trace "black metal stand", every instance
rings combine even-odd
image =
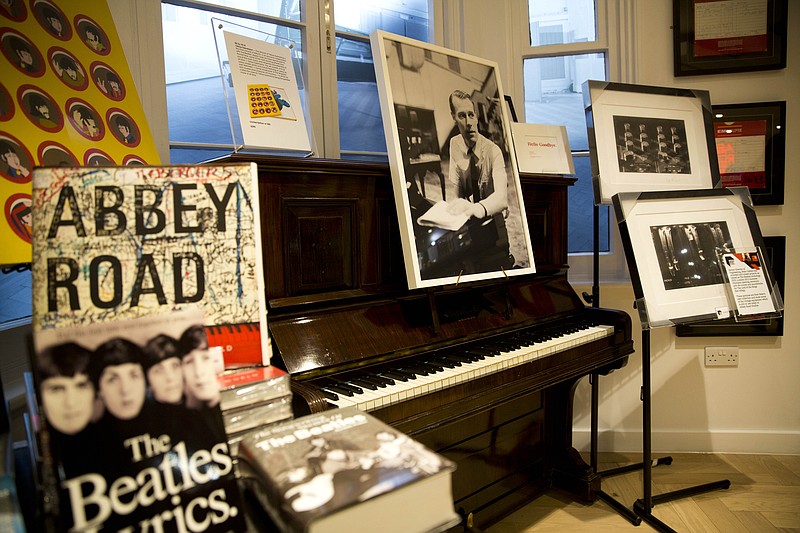
[[[652,464],[650,460],[652,447],[651,442],[651,388],[650,365],[650,332],[647,328],[642,330],[642,376],[643,382],[642,391],[643,413],[643,498],[636,500],[633,505],[635,514],[659,532],[671,533],[676,531],[652,515],[652,507],[659,503],[663,503],[719,489],[728,489],[730,485],[730,480],[722,480],[652,496]]]
[[[602,490],[602,479],[644,469],[644,462],[636,463],[599,472],[598,449],[599,373],[590,374],[591,398],[590,421],[590,466],[592,471],[598,475],[600,489],[596,493],[598,498],[606,503],[619,514],[635,526],[640,525],[642,520],[638,514]],[[583,293],[583,298],[594,307],[599,307],[599,210],[599,206],[595,205],[593,209],[593,282],[591,295]],[[659,465],[670,465],[673,459],[669,456],[655,460],[652,464],[648,458],[648,468]]]

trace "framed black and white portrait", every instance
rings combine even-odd
[[[389,33],[376,30],[371,39],[408,282],[410,289],[489,279],[536,272],[511,136],[508,114],[496,63]]]
[[[644,327],[659,327],[706,320],[719,320],[731,317],[733,312],[718,255],[742,249],[764,249],[764,243],[747,188],[738,187],[729,189],[675,191],[615,194],[613,201],[639,312]]]
[[[590,80],[583,84],[584,99],[596,204],[611,204],[611,199],[616,193],[673,190],[713,189],[719,181],[719,169],[714,142],[713,117],[708,91],[613,83]]]

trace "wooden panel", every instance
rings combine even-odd
[[[284,199],[282,210],[282,218],[284,222],[284,251],[287,292],[291,297],[315,291],[352,289],[356,286],[358,268],[356,255],[358,234],[353,222],[356,218],[356,203],[352,200],[335,201],[312,198],[308,199]]]

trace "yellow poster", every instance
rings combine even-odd
[[[31,171],[34,166],[151,165],[160,163],[108,6],[103,0],[1,0],[0,6],[0,63],[3,74],[0,80],[0,206],[3,210],[0,220],[0,266],[31,262]]]

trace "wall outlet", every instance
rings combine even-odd
[[[739,358],[739,347],[705,347],[705,367],[716,366],[723,366],[734,367],[738,366]]]

